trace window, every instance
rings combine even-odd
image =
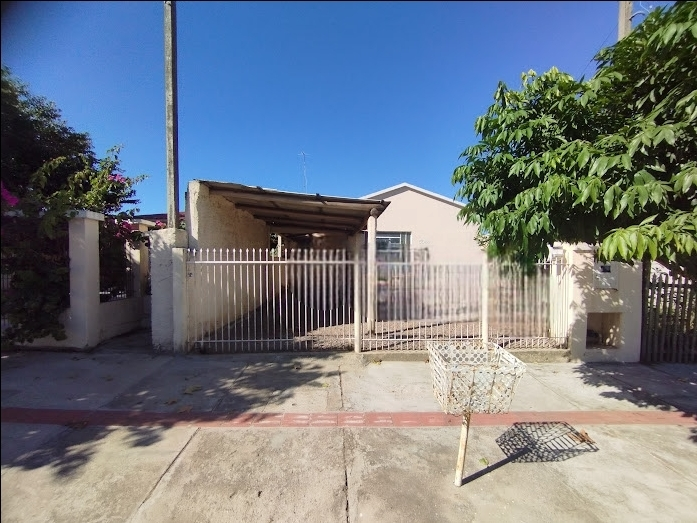
[[[377,261],[396,262],[402,262],[408,260],[408,256],[410,245],[410,232],[378,232],[376,234],[376,253]],[[367,232],[366,234],[366,244],[367,242]]]

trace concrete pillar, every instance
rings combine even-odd
[[[134,297],[141,298],[145,295],[145,291],[147,284],[147,279],[149,272],[149,257],[148,248],[144,243],[140,243],[136,249],[127,246],[129,259],[134,273]],[[139,219],[132,222],[140,233],[147,234],[149,227],[153,227],[156,223],[146,220]]]
[[[181,260],[177,258],[177,275],[174,270],[173,249],[186,246],[187,238],[187,232],[180,229],[167,228],[150,232],[151,252],[150,268],[151,272],[151,297],[152,301],[151,312],[152,342],[154,350],[167,351],[175,351],[175,324],[180,328],[188,323],[188,318],[174,317],[175,311],[180,314],[186,309],[180,302],[183,293],[181,287],[182,281],[175,282],[175,276],[181,278]],[[179,335],[178,343],[182,342],[180,330]],[[175,308],[175,298],[178,302]]]
[[[367,265],[367,302],[366,307],[367,329],[369,333],[375,333],[375,327],[377,308],[377,304],[376,300],[377,294],[377,277],[376,254],[376,242],[377,218],[381,212],[377,209],[372,209],[368,220],[367,229],[368,234],[367,245],[367,257],[366,261]]]
[[[188,282],[187,265],[187,249],[178,247],[172,249],[172,269],[173,279],[172,283],[173,309],[173,352],[188,352],[188,325],[189,321],[187,283]]]
[[[593,265],[595,248],[587,244],[570,245],[565,248],[570,265],[571,273],[571,280],[568,326],[570,356],[572,360],[583,360],[586,347],[587,321],[589,298],[593,284]]]
[[[100,318],[99,314],[100,306],[99,293],[100,289],[99,268],[99,222],[104,220],[104,216],[99,213],[83,210],[70,220],[69,225],[70,287],[70,311],[66,320],[66,331],[73,345],[79,348],[90,348],[96,346],[100,340]]]

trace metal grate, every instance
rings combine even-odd
[[[526,368],[525,364],[517,358],[492,342],[485,343],[479,340],[451,342],[427,342],[435,397],[443,409],[447,414],[462,415],[469,413],[503,413],[508,411],[517,385]]]

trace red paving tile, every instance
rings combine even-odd
[[[460,426],[463,417],[435,412],[343,412],[317,413],[239,413],[183,412],[169,413],[126,411],[105,411],[17,408],[9,407],[1,409],[1,422],[9,423],[45,424],[74,426],[101,425],[138,426],[152,425],[171,426],[238,427],[407,427],[427,427]],[[637,411],[572,411],[550,412],[511,412],[503,414],[473,414],[471,420],[472,426],[505,426],[520,422],[556,421],[572,424],[665,424],[697,426],[697,414],[674,411]]]

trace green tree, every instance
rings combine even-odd
[[[139,242],[143,239],[128,228],[128,221],[136,210],[123,211],[122,206],[127,203],[137,203],[133,186],[144,177],[128,178],[121,173],[117,148],[111,149],[103,159],[96,158],[89,135],[78,133],[64,122],[55,104],[32,93],[3,65],[2,70],[1,160],[2,175],[2,274],[9,279],[2,292],[2,314],[11,326],[2,332],[3,344],[29,341],[46,335],[62,340],[66,335],[58,316],[69,306],[69,266],[67,224],[72,211],[83,209],[104,213],[108,217],[100,231],[100,252],[108,255],[100,256],[102,277],[120,279],[129,268],[123,241]]]
[[[697,78],[697,2],[679,2],[667,8],[657,8],[627,37],[596,55],[597,71],[590,80],[578,80],[554,68],[539,76],[532,71],[522,75],[522,88],[517,92],[500,83],[494,94],[494,104],[474,123],[480,141],[462,152],[463,163],[453,171],[452,183],[459,186],[457,196],[466,202],[459,218],[479,226],[480,238],[492,255],[530,264],[547,256],[549,245],[555,241],[598,243],[601,260],[657,260],[692,277],[697,276]]]

